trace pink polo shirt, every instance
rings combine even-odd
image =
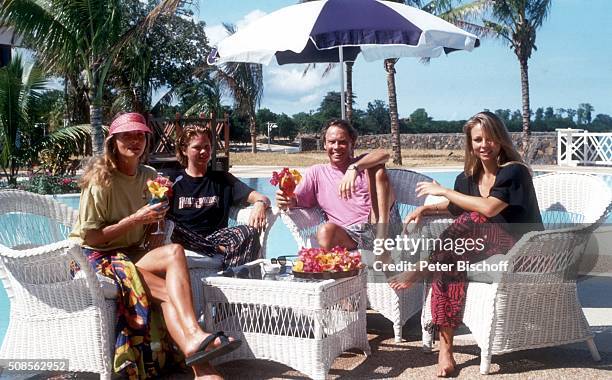
[[[329,221],[338,225],[345,227],[358,223],[364,223],[368,221],[371,208],[371,201],[369,191],[367,172],[363,171],[357,176],[355,184],[355,191],[349,199],[342,199],[338,193],[338,187],[345,173],[328,163],[315,165],[309,168],[305,173],[302,180],[295,190],[295,194],[297,199],[297,206],[306,208],[318,206],[324,211],[327,216]]]

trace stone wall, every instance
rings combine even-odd
[[[299,142],[299,150],[300,152],[321,150],[322,148],[320,140],[318,138],[308,137],[300,137],[298,138]]]
[[[402,149],[423,149],[446,150],[464,150],[464,135],[461,133],[433,134],[402,134],[400,138]],[[529,140],[529,144],[528,157],[531,164],[550,165],[556,164],[557,154],[557,134],[554,132],[533,132]],[[368,135],[360,136],[357,142],[356,148],[360,149],[387,148],[391,147],[391,134],[382,134],[380,135]],[[300,138],[300,151],[321,150],[323,145],[315,138],[304,137]],[[522,134],[518,132],[511,133],[512,138],[519,151],[522,147]]]

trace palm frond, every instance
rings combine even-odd
[[[526,6],[526,13],[530,20],[530,24],[533,28],[537,28],[541,26],[548,15],[550,11],[551,5],[551,0],[535,0],[533,1],[529,1]]]
[[[88,124],[83,124],[81,125],[69,126],[58,130],[48,135],[43,139],[38,147],[40,151],[45,150],[68,150],[75,155],[85,155],[87,150],[87,145],[91,139],[91,126]]]
[[[64,23],[65,19],[61,13],[51,11],[50,8],[45,7],[46,3],[33,0],[5,0],[0,6],[0,18],[13,27],[16,33],[23,36],[40,50],[45,52],[51,59],[59,59],[69,52],[72,54],[78,51],[80,47],[77,41],[77,32]]]
[[[155,114],[162,106],[166,106],[171,104],[175,98],[175,93],[176,89],[174,88],[170,88],[153,104],[151,104],[151,108],[150,112]]]
[[[473,23],[480,19],[491,7],[491,0],[477,0],[453,7],[451,3],[446,4],[444,8],[439,8],[434,12],[429,12],[447,21],[456,25],[459,25],[456,23]],[[434,3],[439,4],[440,2],[431,1]]]
[[[484,27],[490,30],[497,36],[505,40],[510,44],[513,45],[512,35],[512,31],[510,27],[488,20],[483,20]]]
[[[31,103],[38,99],[48,83],[46,76],[37,63],[33,63],[27,70],[25,70],[22,76],[22,86],[19,101],[22,112],[29,117],[30,113],[30,107]]]

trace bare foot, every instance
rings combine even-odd
[[[388,280],[389,285],[392,289],[397,290],[407,289],[413,286],[414,282],[414,274],[411,272],[404,272],[393,276],[390,278]]]
[[[440,351],[439,353],[438,362],[437,377],[452,377],[455,375],[456,367],[456,363],[453,356],[452,352],[445,351],[447,352]]]
[[[223,380],[223,376],[212,366],[209,363],[204,364],[194,365],[193,368],[195,376],[195,379],[200,380]]]

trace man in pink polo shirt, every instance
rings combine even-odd
[[[330,249],[338,245],[345,247],[349,250],[359,248],[371,249],[375,233],[372,225],[385,226],[389,223],[389,212],[394,196],[384,166],[390,155],[380,149],[354,158],[354,147],[357,137],[357,132],[347,121],[335,119],[329,122],[322,132],[325,139],[324,146],[329,158],[329,163],[314,165],[305,172],[304,177],[296,189],[292,197],[287,197],[279,190],[276,194],[277,205],[283,209],[298,207],[308,208],[318,206],[326,213],[328,222],[321,225],[317,232],[318,243],[322,248]]]

